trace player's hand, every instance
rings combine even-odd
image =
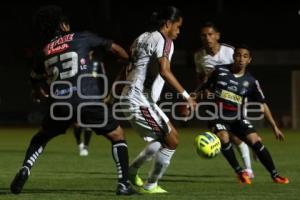
[[[273,128],[274,133],[277,140],[283,141],[284,139],[284,135],[278,127],[277,126]]]
[[[104,101],[104,103],[108,105],[112,105],[113,104],[115,99],[114,98],[112,94],[111,96],[111,92],[109,95],[105,97],[103,101]]]
[[[197,103],[198,102],[196,102],[194,97],[190,97],[187,99],[188,105],[188,109],[189,107],[192,112],[195,110]]]
[[[44,89],[40,88],[36,89],[35,88],[32,92],[32,97],[34,102],[39,103],[44,100],[48,98],[49,98],[49,96],[45,91]]]

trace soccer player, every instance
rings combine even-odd
[[[194,60],[196,68],[197,76],[197,83],[200,87],[204,82],[206,77],[208,77],[213,70],[216,65],[222,65],[229,64],[233,63],[233,55],[234,49],[231,45],[223,44],[219,43],[220,33],[216,25],[210,22],[206,22],[201,28],[200,36],[203,46],[200,50],[196,51],[194,55]],[[237,137],[231,134],[231,139],[233,143],[237,146],[240,153],[242,157],[243,162],[245,166],[245,171],[248,173],[249,177],[254,178],[254,174],[252,169],[249,149],[247,145]]]
[[[76,144],[78,145],[79,151],[79,155],[82,156],[88,156],[89,152],[88,151],[88,145],[89,145],[92,134],[92,129],[87,127],[80,127],[79,124],[75,123],[73,129],[73,133],[76,140]],[[96,50],[93,50],[89,52],[89,59],[92,66],[92,74],[96,79],[98,74],[102,74],[104,75],[106,74],[106,70],[105,69],[104,64],[101,60],[97,55],[101,55],[104,53],[102,52],[100,47],[100,49]],[[100,85],[100,88],[102,88],[102,91],[99,92],[103,92],[103,86]],[[82,140],[81,136],[83,132],[83,140]]]
[[[105,136],[112,143],[112,155],[117,168],[118,178],[118,183],[116,191],[116,195],[130,195],[135,193],[128,180],[128,151],[122,128],[118,124],[114,119],[109,109],[105,109],[101,102],[104,101],[99,97],[91,99],[96,96],[101,96],[101,89],[97,79],[92,76],[92,66],[88,55],[91,50],[96,47],[101,47],[113,53],[122,59],[128,59],[128,55],[123,48],[110,40],[100,37],[88,32],[71,32],[70,25],[61,8],[56,6],[47,6],[40,9],[35,16],[35,25],[42,41],[42,53],[41,63],[34,68],[31,75],[33,88],[41,98],[49,96],[49,111],[44,119],[40,130],[32,138],[28,148],[21,168],[16,175],[11,184],[10,188],[12,193],[16,194],[20,193],[29,176],[37,158],[41,155],[45,148],[47,143],[53,138],[64,133],[71,124],[75,122],[89,126],[94,125],[93,130],[96,134]],[[39,86],[40,79],[46,78],[50,86],[50,95],[45,93]]]
[[[216,66],[210,77],[203,87],[202,89],[209,89],[215,94],[215,102],[217,106],[217,119],[210,123],[213,131],[220,138],[222,145],[222,152],[225,157],[238,176],[239,181],[246,184],[251,184],[251,180],[248,175],[239,164],[235,156],[229,137],[229,132],[237,136],[248,144],[254,151],[263,165],[267,169],[275,183],[286,184],[290,182],[287,178],[280,176],[274,165],[272,158],[268,150],[262,143],[254,127],[247,119],[244,112],[245,100],[247,97],[250,102],[258,102],[265,117],[272,127],[277,140],[284,140],[284,135],[278,127],[272,116],[270,109],[265,101],[265,97],[261,89],[258,81],[247,71],[247,67],[251,60],[251,55],[248,47],[242,45],[240,46],[236,46],[233,57],[234,59],[234,63],[230,65],[226,65]]]
[[[183,19],[179,10],[173,6],[163,7],[160,11],[153,13],[152,17],[153,23],[153,29],[140,35],[133,43],[131,47],[131,62],[127,68],[127,81],[131,82],[123,88],[121,101],[125,110],[124,114],[130,118],[130,122],[140,135],[148,144],[142,151],[133,161],[130,165],[129,174],[132,183],[140,187],[140,192],[145,193],[166,193],[167,191],[158,185],[158,181],[163,175],[169,165],[178,144],[178,140],[177,131],[164,113],[156,103],[160,97],[165,81],[170,84],[173,88],[185,98],[192,109],[196,106],[195,102],[177,80],[171,70],[170,62],[174,49],[172,40],[176,39],[180,31]],[[147,180],[144,185],[142,180],[138,177],[138,170],[146,160],[153,158],[153,164]]]
[[[76,140],[76,144],[78,145],[79,151],[79,155],[82,156],[88,156],[89,152],[88,151],[88,145],[89,145],[92,133],[92,132],[91,128],[84,127],[80,127],[79,125],[75,123],[73,128],[73,132]],[[81,135],[83,132],[83,140],[81,139]]]

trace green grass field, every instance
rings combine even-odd
[[[265,200],[300,199],[300,159],[299,155],[300,131],[286,131],[286,142],[277,142],[270,129],[260,132],[265,144],[270,151],[277,167],[282,174],[290,179],[290,184],[286,185],[274,184],[269,175],[261,164],[253,161],[253,167],[256,176],[252,185],[246,186],[238,184],[234,173],[221,154],[210,160],[199,158],[193,150],[193,138],[203,130],[189,129],[179,129],[180,145],[165,176],[161,179],[160,183],[170,194],[158,195],[141,195],[129,197],[121,197],[115,196],[116,180],[116,170],[112,158],[110,144],[104,137],[93,135],[90,146],[90,155],[86,157],[79,157],[75,140],[70,131],[66,134],[58,137],[51,141],[44,152],[39,158],[31,172],[31,175],[21,194],[16,196],[10,193],[9,188],[10,183],[22,163],[27,146],[36,129],[0,129],[0,199],[7,200],[13,199],[32,200],[47,200],[51,199],[59,200],[120,199],[170,199],[175,200],[190,199],[210,199],[219,200],[223,199],[238,200],[250,200],[261,199]],[[130,157],[132,158],[144,147],[144,143],[132,129],[126,129]],[[148,163],[140,172],[144,179],[150,166]]]

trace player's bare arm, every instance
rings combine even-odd
[[[193,109],[196,107],[196,103],[194,99],[187,94],[188,95],[184,94],[187,92],[185,90],[178,81],[172,72],[170,67],[170,63],[168,59],[165,57],[161,57],[163,58],[159,58],[160,70],[160,74],[163,78],[166,81],[178,92],[184,96],[188,102],[191,108]]]
[[[119,45],[115,43],[112,43],[111,50],[114,54],[124,61],[128,61],[129,57],[128,53],[126,52],[124,48],[123,48]]]
[[[271,125],[276,138],[277,139],[281,141],[285,140],[284,139],[284,135],[278,127],[274,119],[271,111],[269,107],[266,103],[263,103],[262,106],[262,110],[263,108],[264,115],[270,125]]]

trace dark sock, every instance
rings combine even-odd
[[[114,160],[116,164],[117,170],[118,182],[126,185],[127,186],[129,184],[128,179],[128,150],[126,142],[123,140],[122,140],[112,144],[112,153]]]
[[[237,173],[241,172],[242,170],[243,172],[243,169],[239,164],[236,158],[234,151],[232,147],[232,145],[229,141],[228,143],[222,144],[222,150],[221,150],[223,154],[231,166],[235,171]]]
[[[76,141],[76,142],[78,146],[81,142],[81,133],[82,129],[83,128],[74,126],[73,131]]]
[[[55,135],[51,136],[42,132],[39,132],[35,135],[34,135],[26,152],[25,158],[23,162],[23,166],[27,166],[30,170],[39,156],[43,151],[46,145],[49,141],[50,139],[54,137],[54,136]]]
[[[256,153],[258,157],[261,162],[270,173],[272,177],[274,177],[278,175],[278,173],[276,169],[275,168],[274,163],[271,156],[269,152],[260,141],[259,141],[252,145],[253,150],[256,152]]]
[[[92,133],[92,130],[88,129],[90,128],[85,128],[84,133],[84,145],[87,146],[89,145]]]

